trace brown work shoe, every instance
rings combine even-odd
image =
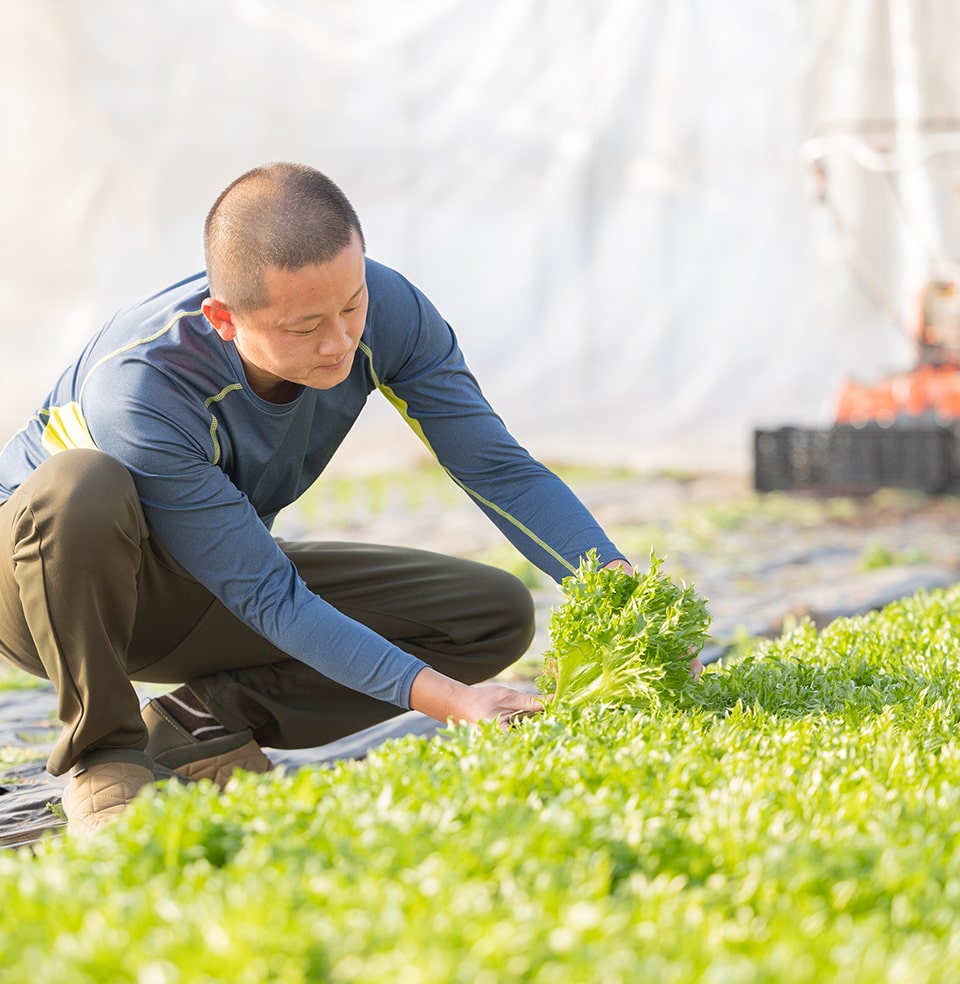
[[[96,751],[83,756],[71,772],[64,788],[62,803],[71,833],[94,830],[120,815],[143,787],[155,781],[155,775],[145,754],[132,750],[117,749]]]
[[[193,736],[176,721],[157,700],[153,698],[142,708],[142,716],[148,730],[147,754],[157,763],[170,769],[180,776],[196,781],[207,777],[222,789],[236,769],[259,773],[268,772],[274,766],[254,740],[249,729],[203,740]]]
[[[254,740],[250,739],[243,745],[238,748],[178,765],[174,771],[182,777],[196,781],[207,778],[223,789],[236,769],[257,773],[265,773],[273,768],[273,764]],[[197,751],[206,751],[203,747],[208,742],[202,742]]]

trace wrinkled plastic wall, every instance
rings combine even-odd
[[[870,379],[910,364],[910,341],[855,276],[834,226],[815,199],[800,147],[824,125],[899,112],[947,116],[956,111],[957,69],[949,51],[960,17],[950,1],[737,0],[736,5],[691,0],[349,0],[5,0],[0,6],[0,191],[4,233],[0,241],[0,428],[11,434],[39,403],[56,371],[117,306],[201,267],[202,218],[217,193],[237,174],[264,161],[295,158],[318,166],[341,184],[361,213],[371,255],[400,269],[428,293],[451,322],[488,396],[520,440],[547,457],[665,467],[748,467],[753,427],[830,422],[837,385],[847,374]],[[895,307],[907,296],[917,275],[885,184],[872,185],[848,162],[834,172],[851,224]],[[357,456],[398,453],[397,423],[375,406],[350,444]],[[955,189],[939,202],[939,231],[952,226]]]

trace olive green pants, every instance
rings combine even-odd
[[[97,451],[71,450],[48,458],[0,509],[0,534],[9,540],[10,550],[0,550],[0,655],[32,674],[49,678],[56,689],[62,732],[46,766],[53,775],[64,774],[85,751],[96,748],[144,748],[147,738],[133,681],[187,684],[229,730],[251,728],[259,744],[282,748],[312,747],[347,735],[399,713],[401,709],[343,687],[286,655],[240,621],[177,564],[150,534],[131,476],[119,462]],[[309,587],[333,606],[449,676],[470,684],[488,679],[520,657],[533,639],[534,614],[531,596],[519,579],[489,566],[415,549],[344,543],[280,543]]]

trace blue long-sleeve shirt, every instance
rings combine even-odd
[[[451,476],[528,559],[557,580],[572,572],[591,547],[606,561],[622,556],[570,489],[517,443],[488,404],[464,360],[453,331],[425,296],[395,271],[368,259],[365,264],[370,308],[349,378],[328,390],[304,389],[293,402],[279,405],[260,400],[248,384],[234,343],[223,341],[200,312],[209,291],[205,275],[194,276],[120,311],[106,324],[59,379],[44,405],[0,452],[0,501],[7,498],[48,455],[73,447],[96,447],[121,461],[132,473],[150,530],[185,569],[243,621],[283,651],[349,687],[406,708],[412,681],[424,664],[323,601],[308,589],[269,531],[277,512],[297,499],[323,471],[374,390],[379,390],[401,413]]]

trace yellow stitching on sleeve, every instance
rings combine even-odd
[[[453,482],[465,491],[471,497],[491,510],[511,524],[553,558],[572,574],[576,574],[576,568],[548,544],[513,516],[494,503],[486,499],[467,486],[441,464],[443,469]],[[373,366],[372,350],[365,344],[361,342],[359,347],[367,357],[375,386],[398,411],[437,461],[437,456],[425,434],[419,421],[408,413],[408,404],[388,386],[380,381]]]

